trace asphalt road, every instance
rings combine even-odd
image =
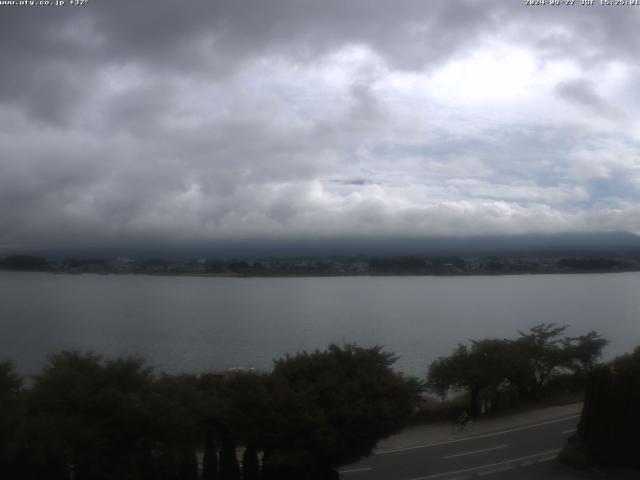
[[[580,415],[552,419],[539,423],[473,436],[471,425],[470,435],[442,442],[392,450],[380,451],[356,464],[341,469],[341,480],[457,480],[476,478],[522,478],[531,476],[533,471],[539,471],[544,464],[554,460],[570,434],[574,432]]]

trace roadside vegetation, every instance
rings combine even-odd
[[[593,331],[578,337],[564,336],[566,327],[542,323],[512,339],[484,339],[458,345],[451,354],[432,362],[425,383],[392,370],[395,357],[380,347],[362,348],[355,345],[331,345],[325,350],[288,355],[275,361],[272,372],[241,371],[170,375],[156,372],[138,357],[108,359],[91,353],[64,351],[49,357],[38,376],[26,379],[19,376],[11,362],[0,363],[0,478],[11,480],[253,480],[321,480],[338,478],[337,469],[369,455],[378,441],[402,429],[409,422],[452,419],[465,410],[471,414],[498,413],[568,395],[581,396],[589,377],[585,413],[580,428],[581,438],[593,458],[606,459],[613,440],[603,435],[609,425],[619,425],[624,437],[637,431],[637,410],[633,429],[625,430],[625,416],[638,402],[638,370],[640,351],[617,360],[612,366],[598,367],[598,359],[607,341]],[[601,411],[607,411],[611,417],[604,421]],[[622,399],[626,394],[634,404]]]
[[[566,463],[583,468],[594,466],[640,468],[640,442],[638,438],[640,430],[640,346],[632,353],[620,356],[608,364],[600,366],[592,371],[588,379],[584,407],[576,434],[569,441],[561,456]]]
[[[594,331],[578,337],[563,336],[568,327],[543,323],[520,333],[517,339],[501,339],[491,338],[470,341],[470,345],[459,344],[449,356],[440,357],[430,365],[427,377],[427,387],[442,399],[442,405],[432,402],[425,407],[436,414],[437,410],[450,417],[464,409],[474,416],[483,413],[495,413],[528,405],[570,398],[581,398],[584,393],[587,376],[598,364],[602,350],[608,342]]]
[[[413,411],[420,383],[391,370],[395,357],[378,347],[370,348],[331,345],[326,350],[287,356],[276,361],[271,373],[238,372],[226,374],[176,375],[156,374],[139,358],[107,359],[93,354],[67,351],[52,355],[28,388],[10,362],[0,363],[0,479],[90,480],[181,480],[326,479],[339,478],[335,469],[369,454],[379,440],[401,429]]]

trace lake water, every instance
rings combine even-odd
[[[607,359],[640,345],[640,273],[577,275],[533,275],[482,277],[362,277],[314,278],[212,278],[114,275],[106,276],[0,272],[0,359],[12,358],[22,373],[37,372],[48,354],[69,348],[88,350],[107,355],[139,353],[158,369],[171,372],[215,370],[244,365],[269,370],[273,360],[287,353],[326,347],[330,342],[354,342],[364,347],[379,344],[401,356],[395,367],[408,373],[422,375],[437,356],[448,354],[458,342],[488,337],[515,337],[519,331],[544,321],[570,325],[567,335],[578,335],[594,329],[611,341],[605,352]]]

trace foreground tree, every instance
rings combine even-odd
[[[638,439],[640,427],[640,346],[633,353],[619,357],[610,364],[596,369],[589,376],[585,402],[576,437],[572,439],[573,447],[582,450],[589,463],[599,465],[640,467],[640,449]]]
[[[242,471],[242,480],[260,480],[260,466],[257,454],[256,448],[252,445],[248,445],[245,449],[243,454]]]
[[[182,480],[198,480],[198,467],[195,452],[200,443],[199,427],[200,419],[200,396],[197,386],[197,377],[189,374],[171,375],[163,374],[152,383],[147,402],[147,416],[150,420],[148,433],[154,440],[153,455],[162,459],[162,466],[158,468],[160,477],[169,480],[177,479]]]
[[[336,468],[369,454],[378,441],[401,428],[412,412],[419,389],[418,382],[393,371],[394,356],[378,347],[366,349],[350,345],[342,347],[332,345],[326,350],[289,356],[277,361],[271,374],[244,373],[228,375],[156,375],[138,358],[105,359],[95,354],[68,351],[51,356],[29,390],[22,390],[21,381],[9,363],[0,364],[0,476],[15,480],[41,478],[52,480],[170,480],[221,480],[290,479],[303,480],[337,478]],[[204,449],[203,472],[199,477],[196,451]],[[242,471],[237,462],[236,444],[244,448]]]
[[[383,352],[381,347],[365,348],[349,345],[342,347],[331,345],[327,350],[288,356],[276,362],[269,384],[270,414],[264,419],[265,433],[260,442],[264,449],[263,476],[268,479],[314,479],[337,478],[336,468],[369,455],[378,441],[401,429],[412,412],[419,390],[417,381],[406,378],[390,369],[396,358],[392,354]]]
[[[41,375],[37,377],[30,395],[30,422],[32,434],[32,466],[36,469],[35,476],[46,475],[47,479],[51,468],[66,470],[77,480],[92,479],[145,478],[141,472],[152,472],[150,455],[153,440],[150,434],[150,419],[147,414],[149,394],[152,379],[151,372],[140,359],[132,358],[107,361],[96,355],[73,352],[63,352],[50,358]]]
[[[203,468],[202,475],[202,480],[219,480],[218,471],[218,467],[217,446],[213,429],[205,427],[204,438]]]
[[[514,344],[521,360],[521,365],[526,365],[527,371],[522,373],[528,378],[528,385],[523,385],[528,395],[536,400],[552,378],[562,372],[581,373],[587,372],[595,366],[603,348],[607,345],[608,341],[592,331],[585,335],[577,337],[562,337],[568,326],[557,326],[553,323],[547,324],[543,323],[533,327],[527,332],[520,332],[520,337]]]
[[[241,476],[241,472],[237,457],[236,448],[236,443],[230,435],[228,435],[223,439],[220,454],[220,480],[240,480]]]
[[[480,397],[482,392],[495,391],[504,386],[508,380],[517,376],[517,368],[516,363],[519,359],[515,357],[511,341],[499,339],[486,339],[479,341],[472,341],[470,347],[460,344],[449,357],[441,357],[432,363],[429,370],[428,379],[428,385],[434,391],[443,396],[452,390],[463,390],[469,394],[469,407],[472,414],[480,413]]]
[[[0,475],[6,475],[10,476],[16,474],[21,467],[20,463],[21,443],[21,431],[24,427],[23,418],[23,414],[20,400],[22,385],[22,380],[16,372],[14,366],[11,362],[0,362]]]
[[[205,439],[204,478],[237,479],[240,475],[240,470],[236,455],[236,445],[245,446],[245,454],[255,456],[259,444],[264,435],[265,417],[270,415],[267,383],[268,375],[254,372],[235,372],[222,375],[203,374],[198,381],[202,404],[200,417]],[[252,462],[257,462],[256,458],[247,457],[243,463],[243,479],[252,478],[253,470]],[[216,459],[215,452],[216,444],[220,446],[219,460]],[[219,473],[215,472],[219,466]]]

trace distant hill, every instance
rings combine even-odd
[[[640,236],[627,232],[607,232],[601,233],[532,234],[522,235],[501,235],[466,237],[382,238],[357,237],[326,239],[292,239],[284,240],[262,239],[239,239],[231,241],[189,242],[158,242],[82,247],[43,248],[1,252],[0,256],[12,254],[23,254],[38,255],[54,259],[73,257],[85,257],[108,258],[123,256],[138,259],[155,257],[168,259],[221,258],[311,257],[350,256],[423,255],[496,256],[537,256],[556,257],[623,254],[628,255],[640,255]]]

